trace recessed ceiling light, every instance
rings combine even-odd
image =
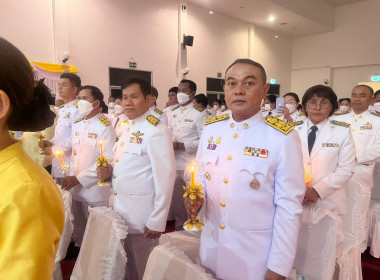
[[[271,15],[270,15],[268,19],[271,23],[272,22],[276,19],[275,16]]]
[[[279,39],[279,35],[275,35],[276,40],[278,37]]]
[[[214,12],[213,11],[209,11],[209,14],[213,14]]]

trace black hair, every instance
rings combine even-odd
[[[206,108],[208,104],[208,99],[206,95],[202,93],[199,94],[194,97],[196,101],[196,102],[201,104]]]
[[[306,116],[308,116],[307,109],[307,105],[308,101],[312,99],[315,94],[318,97],[328,99],[332,106],[332,109],[329,115],[330,116],[338,109],[337,96],[333,90],[330,87],[322,85],[316,85],[311,87],[307,90],[303,96],[302,101],[302,105],[304,109]]]
[[[380,90],[377,90],[374,94],[374,98],[375,98],[380,94]]]
[[[35,87],[34,81],[34,77],[32,69],[27,59],[21,51],[5,39],[0,37],[0,90],[4,91],[7,95],[10,101],[11,111],[7,121],[8,129],[16,131],[40,131],[54,124],[55,114],[50,110],[49,103],[51,96],[49,89],[40,80]]]
[[[348,101],[349,105],[351,101],[351,99],[349,98],[342,98],[338,100],[338,104],[339,104],[343,101]]]
[[[79,76],[73,73],[64,73],[59,77],[62,79],[68,79],[72,85],[73,86],[78,88],[77,92],[78,94],[81,89],[81,80]]]
[[[157,98],[158,98],[158,90],[153,86],[151,86],[151,95]]]
[[[300,101],[300,100],[297,94],[293,92],[290,92],[286,93],[283,97],[285,98],[286,96],[290,96],[294,98],[297,103],[301,102]]]
[[[268,99],[270,103],[274,104],[275,102],[276,104],[276,100],[277,96],[272,94],[270,94],[266,96],[266,99]]]
[[[104,100],[104,96],[100,89],[95,86],[90,85],[86,85],[81,87],[81,90],[89,89],[91,95],[96,102],[96,100],[100,101],[100,108],[102,109],[102,113],[108,113],[108,107],[105,103]]]
[[[216,99],[212,102],[217,102],[219,105],[220,107],[223,103],[222,100],[218,99]]]
[[[196,83],[191,80],[184,79],[180,81],[180,84],[185,83],[186,83],[190,86],[189,87],[191,90],[193,92],[197,90],[197,86]]]
[[[145,80],[138,78],[129,78],[125,83],[122,88],[123,90],[134,84],[138,84],[140,88],[140,90],[145,98],[149,95],[151,95],[152,94],[151,85]]]
[[[259,63],[250,59],[245,58],[243,59],[237,59],[229,66],[228,67],[225,73],[225,77],[226,77],[227,73],[230,68],[236,64],[240,63],[245,64],[249,64],[254,66],[260,69],[263,82],[263,84],[266,84],[267,77],[266,76],[266,72],[263,66]]]
[[[178,93],[178,87],[174,87],[170,88],[168,92],[173,92]]]
[[[364,84],[362,84],[355,86],[354,89],[359,87],[363,87],[367,88],[370,92],[371,97],[373,97],[374,93],[374,92],[373,88],[369,86]]]

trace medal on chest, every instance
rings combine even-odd
[[[253,176],[255,177],[250,181],[250,187],[255,190],[259,189],[260,185],[260,182],[257,180],[256,175],[257,174],[256,172]]]

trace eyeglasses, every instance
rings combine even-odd
[[[323,100],[319,103],[318,102],[314,100],[311,100],[307,102],[307,107],[310,109],[316,109],[319,104],[320,109],[325,109],[329,107],[330,106],[330,102],[327,100]]]
[[[294,101],[286,101],[283,103],[288,104],[296,104],[296,102]]]

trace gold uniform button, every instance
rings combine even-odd
[[[113,174],[113,179],[116,179],[116,174]]]
[[[357,119],[353,120],[356,122],[357,122]]]
[[[238,136],[238,134],[233,134],[233,137],[235,140]]]
[[[222,202],[220,203],[221,207],[225,207],[226,206],[225,202]]]
[[[133,125],[136,123],[133,121],[130,123]]]
[[[73,152],[74,156],[78,155],[77,154],[75,149]]]
[[[119,162],[119,159],[117,158],[114,160],[117,162]]]
[[[117,193],[115,190],[113,193],[116,197]]]
[[[308,162],[308,165],[311,165],[311,162]]]
[[[222,181],[226,184],[228,183],[228,179],[226,178]]]
[[[232,128],[234,128],[235,124],[233,123],[231,123],[230,126]]]
[[[124,146],[124,142],[122,142],[121,141],[120,146]]]
[[[220,229],[225,229],[225,225],[224,224],[220,224]]]
[[[356,129],[352,129],[353,133],[355,130]]]
[[[210,181],[211,177],[209,173],[207,172],[206,171],[205,176],[208,181]]]
[[[230,160],[228,161],[232,160],[232,156],[230,154],[228,157],[227,155],[227,160]]]
[[[248,129],[248,124],[246,123],[244,123],[243,126],[244,129]]]
[[[126,130],[128,133],[130,130],[129,126]]]

